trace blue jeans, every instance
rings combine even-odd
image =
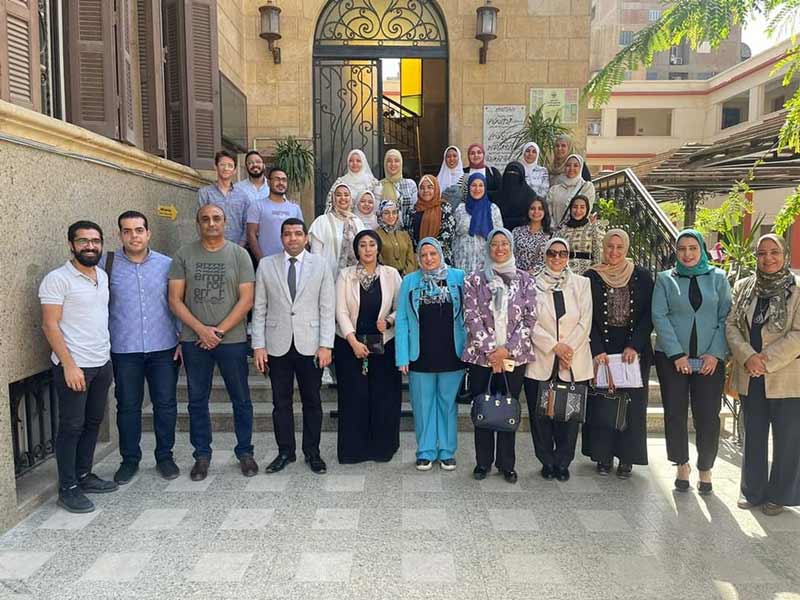
[[[140,445],[141,437],[142,409],[145,379],[147,381],[149,394],[153,408],[153,426],[156,441],[155,458],[157,463],[171,459],[174,444],[177,413],[176,387],[178,376],[178,364],[173,360],[175,348],[147,353],[112,353],[112,359],[115,383],[115,394],[117,402],[117,425],[119,433],[119,448],[123,463],[139,463],[142,456]]]
[[[202,457],[211,458],[212,431],[209,410],[209,400],[212,384],[214,365],[218,365],[233,407],[234,426],[237,442],[234,450],[237,458],[253,454],[252,436],[253,422],[253,409],[248,384],[247,342],[220,344],[212,350],[204,350],[192,342],[182,342],[183,357],[187,375],[188,393],[188,409],[190,420],[190,441],[195,449],[193,455],[195,459]]]

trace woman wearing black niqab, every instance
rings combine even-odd
[[[516,227],[528,224],[528,209],[532,200],[537,197],[532,188],[527,184],[524,165],[517,161],[513,161],[507,165],[503,174],[501,191],[497,195],[496,203],[500,209],[504,226],[511,231]]]

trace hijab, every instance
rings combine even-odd
[[[383,200],[379,205],[377,216],[378,224],[381,229],[388,233],[398,232],[402,227],[400,211],[399,205],[395,201],[387,200]],[[397,219],[394,224],[395,225],[390,226],[383,221],[383,213],[389,209],[395,209],[398,213]]]
[[[565,169],[566,161],[575,153],[574,144],[570,136],[563,134],[556,137],[555,140],[554,145],[561,141],[566,141],[568,144],[568,156],[563,161],[558,159],[554,150],[553,154],[552,161],[549,171],[551,179],[558,176],[563,175]]]
[[[535,277],[535,284],[538,290],[545,293],[560,291],[564,288],[572,276],[572,272],[568,262],[563,270],[559,274],[549,268],[545,262],[542,268]],[[548,240],[544,247],[544,253],[546,254],[553,244],[558,243],[562,244],[569,253],[571,247],[566,239],[555,237]]]
[[[374,283],[380,278],[380,264],[376,265],[375,271],[371,273],[367,270],[361,262],[358,250],[358,246],[362,238],[366,237],[370,237],[376,242],[378,255],[379,258],[382,247],[382,243],[380,238],[374,230],[369,229],[358,232],[355,236],[352,245],[354,254],[358,260],[355,271],[361,287],[365,291],[369,291]]]
[[[540,148],[537,143],[533,142],[528,142],[523,146],[522,151],[522,155],[520,161],[523,166],[525,170],[525,176],[528,180],[535,169],[535,168],[539,167],[539,160],[541,156]],[[535,148],[537,153],[537,158],[533,163],[529,163],[525,160],[524,156],[526,151],[531,147]]]
[[[468,151],[468,161],[469,159],[469,155],[472,149],[477,147],[481,149],[483,153],[484,159],[479,163],[474,164],[471,162],[469,162],[469,166],[470,172],[477,171],[483,171],[486,169],[485,156],[485,150],[483,145],[478,143],[474,143],[469,146]]]
[[[394,201],[398,200],[398,195],[396,185],[398,183],[402,180],[403,170],[403,158],[401,153],[395,149],[390,149],[385,153],[384,162],[384,173],[386,173],[385,178],[381,181],[382,187],[382,197]],[[394,175],[389,175],[387,166],[388,160],[391,157],[399,158],[400,164],[400,170]]]
[[[628,235],[623,229],[610,229],[603,238],[604,258],[605,261],[605,245],[614,236],[619,237],[623,243],[624,247],[624,253],[626,257],[620,264],[613,266],[605,262],[603,262],[593,265],[590,269],[594,270],[609,287],[614,288],[622,288],[627,286],[634,271],[634,263],[631,259],[627,257],[630,245],[630,240]]]
[[[338,266],[340,270],[356,263],[356,258],[353,249],[352,243],[357,233],[357,227],[355,222],[356,216],[353,211],[352,188],[340,178],[333,185],[329,203],[326,209],[326,213],[331,220],[339,220],[343,222],[343,232],[341,241],[336,240],[336,249],[338,256]],[[341,187],[345,187],[350,191],[351,197],[351,202],[349,208],[341,210],[336,207],[335,200],[335,191]]]
[[[584,226],[589,223],[589,218],[592,208],[592,204],[586,196],[581,194],[578,194],[572,198],[568,207],[567,212],[565,226],[569,228],[576,228]],[[572,209],[575,203],[581,200],[587,205],[587,211],[583,218],[579,219],[575,219],[572,214]]]
[[[790,269],[790,256],[785,241],[781,237],[774,234],[767,234],[760,237],[756,246],[756,252],[764,240],[770,240],[776,243],[783,252],[784,256],[784,263],[780,270],[774,273],[765,273],[759,270],[754,274],[745,279],[740,293],[736,296],[734,308],[736,323],[743,335],[748,339],[750,334],[747,319],[750,305],[754,299],[770,299],[767,311],[767,327],[774,332],[781,332],[787,324],[788,313],[787,302],[791,289],[795,284],[795,278]]]
[[[419,238],[425,238],[434,237],[438,236],[441,230],[442,216],[442,201],[440,187],[437,179],[430,175],[424,175],[420,181],[420,185],[418,188],[418,198],[415,206],[416,212],[422,214],[419,230]],[[426,201],[422,199],[419,189],[424,181],[430,182],[434,188],[434,194],[430,201]]]
[[[564,167],[561,174],[557,177],[557,183],[561,183],[566,187],[575,187],[577,192],[577,186],[584,184],[585,182],[582,176],[583,165],[585,161],[580,155],[574,153],[569,155],[563,163]],[[579,162],[578,175],[571,178],[567,177],[565,173],[566,167],[566,163],[571,159],[575,159]]]
[[[501,310],[506,300],[508,291],[507,287],[510,283],[517,270],[514,254],[514,247],[513,236],[510,231],[502,227],[492,229],[487,238],[485,246],[484,266],[484,274],[489,288],[491,292],[495,310]],[[491,256],[491,244],[493,240],[497,235],[505,236],[510,245],[510,257],[505,261],[501,263],[494,262]]]
[[[348,152],[346,164],[347,168],[347,173],[339,179],[350,186],[351,190],[354,188],[368,188],[373,186],[375,179],[366,156],[362,150],[355,149]],[[350,157],[355,154],[361,158],[362,164],[360,171],[354,172],[350,170],[349,163]]]
[[[469,228],[469,235],[474,236],[478,235],[482,237],[486,238],[493,227],[491,212],[491,204],[487,192],[487,188],[486,177],[480,173],[472,173],[468,179],[467,193],[465,199],[465,205],[466,211],[471,217]],[[477,200],[472,197],[469,189],[475,180],[481,180],[484,185],[484,192],[483,197]]]
[[[506,167],[503,174],[500,198],[500,207],[504,222],[511,228],[526,223],[528,219],[527,214],[531,201],[537,197],[535,193],[527,183],[524,165],[518,161],[512,161]]]
[[[703,237],[701,233],[694,229],[685,229],[679,233],[675,244],[682,238],[688,236],[693,238],[698,242],[701,252],[701,257],[697,264],[692,267],[685,267],[676,257],[676,264],[673,272],[682,277],[692,277],[707,274],[715,268],[709,264],[709,257]]]
[[[326,208],[325,212],[341,220],[349,220],[356,216],[353,211],[353,207],[354,203],[353,198],[353,191],[350,185],[344,182],[343,178],[339,178],[333,184],[329,202]],[[351,196],[351,203],[349,208],[342,210],[336,207],[335,196],[335,191],[341,187],[347,188]]]
[[[448,273],[448,268],[445,262],[442,246],[436,238],[430,237],[426,237],[420,241],[417,252],[417,258],[422,278],[422,292],[429,298],[437,298],[442,302],[446,302],[450,300],[449,290],[447,286],[441,286],[440,282],[445,281]],[[440,263],[438,267],[432,270],[426,270],[423,266],[420,257],[422,249],[426,245],[430,245],[436,250],[440,258]]]
[[[448,146],[445,150],[442,163],[437,178],[441,190],[445,190],[449,187],[458,183],[464,174],[464,168],[460,149],[455,146]],[[456,167],[452,169],[448,167],[446,159],[447,154],[450,150],[454,150],[457,154],[458,159]]]
[[[355,215],[359,217],[368,229],[375,229],[378,225],[378,219],[375,210],[376,201],[374,193],[369,190],[364,190],[358,194],[355,204]],[[362,213],[359,207],[361,199],[367,194],[371,196],[373,200],[373,210],[369,213]]]

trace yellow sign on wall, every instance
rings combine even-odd
[[[163,218],[167,218],[174,221],[177,217],[178,212],[176,207],[173,203],[169,205],[159,205],[157,211],[158,215]]]

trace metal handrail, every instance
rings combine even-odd
[[[421,118],[421,115],[397,102],[388,96],[384,95],[382,98],[384,104],[387,105],[394,110],[399,112],[401,117],[409,117],[418,119]]]

